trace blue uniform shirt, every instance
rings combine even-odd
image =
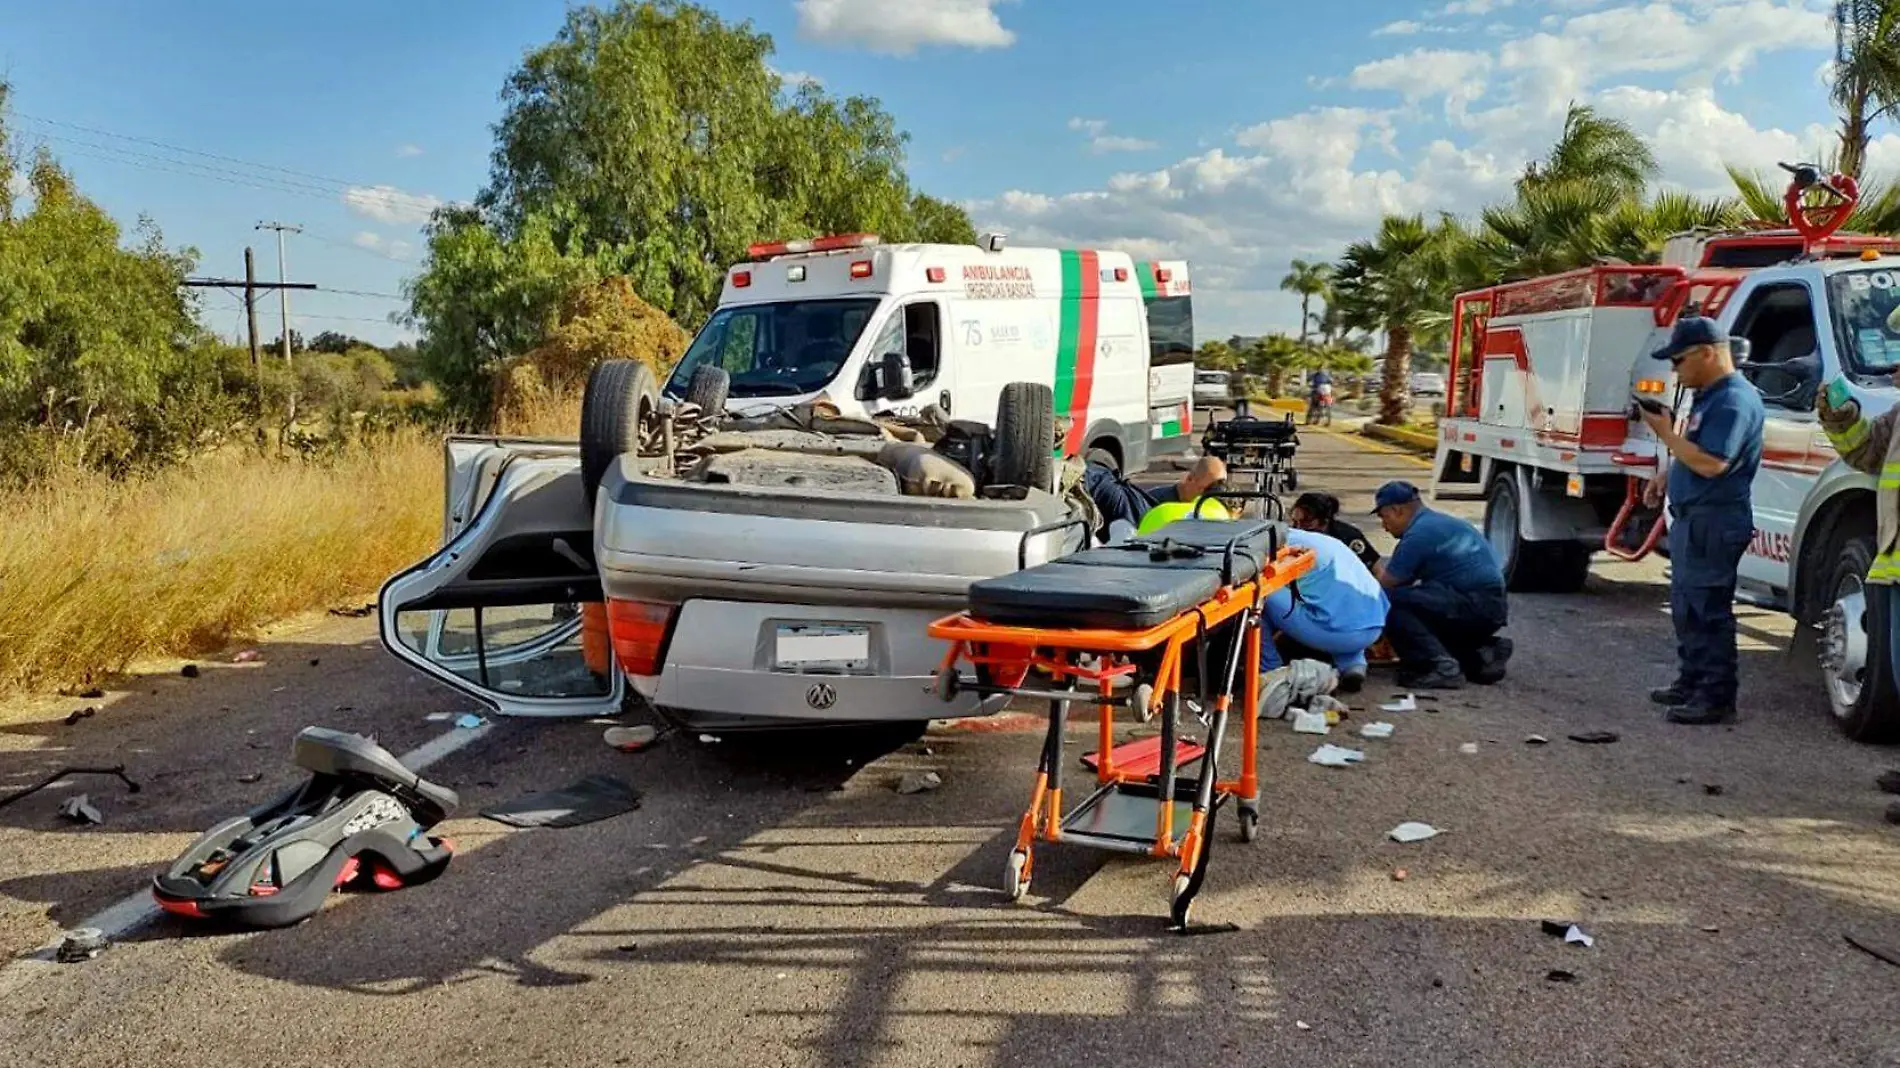
[[[1504,580],[1500,566],[1491,547],[1472,525],[1460,519],[1428,509],[1421,509],[1405,532],[1385,566],[1387,575],[1401,584],[1417,581],[1439,584],[1460,592],[1504,591]]]
[[[1726,471],[1710,479],[1697,474],[1678,459],[1671,462],[1667,482],[1670,505],[1676,510],[1730,506],[1746,507],[1750,504],[1752,482],[1760,463],[1765,414],[1758,392],[1738,373],[1732,373],[1696,393],[1684,431],[1685,438],[1704,451],[1728,462]]]
[[[1288,542],[1294,546],[1313,549],[1316,557],[1313,570],[1295,581],[1299,596],[1315,621],[1336,632],[1345,633],[1383,628],[1389,605],[1387,594],[1371,572],[1346,544],[1325,534],[1290,528],[1285,531]]]

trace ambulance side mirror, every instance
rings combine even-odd
[[[897,401],[908,400],[915,395],[914,377],[908,356],[902,353],[888,352],[878,357],[873,369],[874,392],[877,399]]]

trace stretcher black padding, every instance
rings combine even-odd
[[[1223,584],[1231,585],[1255,579],[1285,540],[1279,525],[1264,520],[1236,521],[1189,519],[1175,522],[1155,533],[1117,545],[1084,551],[1061,557],[1061,563],[1091,566],[1139,566],[1212,571],[1220,576]]]
[[[970,615],[980,621],[1005,625],[1138,631],[1157,626],[1213,597],[1222,585],[1218,570],[1172,566],[1168,561],[1150,564],[1147,554],[1129,552],[1125,566],[1071,563],[1067,558],[972,584],[969,591]]]

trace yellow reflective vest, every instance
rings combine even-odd
[[[1876,519],[1877,523],[1876,554],[1866,580],[1872,584],[1900,584],[1900,447],[1900,435],[1894,435],[1895,420],[1900,417],[1900,406],[1893,407],[1877,418],[1869,419],[1864,416],[1857,401],[1839,409],[1831,408],[1824,393],[1817,405],[1822,427],[1845,463],[1877,479]]]

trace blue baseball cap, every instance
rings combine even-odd
[[[1652,355],[1654,359],[1675,361],[1689,349],[1697,346],[1727,344],[1730,337],[1714,319],[1701,316],[1685,316],[1677,320],[1667,343]]]
[[[1373,515],[1387,507],[1411,503],[1420,499],[1419,491],[1411,483],[1403,481],[1391,481],[1381,486],[1376,492]]]

